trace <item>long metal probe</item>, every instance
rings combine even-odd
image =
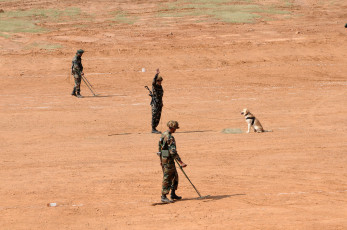
[[[200,198],[202,197],[198,190],[196,188],[191,181],[185,172],[182,167],[179,163],[177,159],[175,159],[176,162],[180,168],[183,173],[191,184],[195,190],[198,194]]]
[[[87,86],[93,94],[95,97],[96,95],[86,81],[83,75],[82,78],[82,79]]]

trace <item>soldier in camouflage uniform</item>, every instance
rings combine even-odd
[[[161,133],[155,128],[158,126],[161,116],[162,109],[163,105],[163,100],[162,102],[163,94],[164,92],[161,84],[163,79],[160,75],[159,77],[159,69],[157,69],[157,73],[154,78],[152,84],[152,93],[153,93],[151,102],[152,112],[152,133]]]
[[[83,71],[83,67],[81,58],[84,52],[84,50],[80,49],[81,50],[77,50],[77,52],[75,56],[72,61],[72,68],[71,66],[72,73],[73,77],[74,75],[75,85],[71,94],[71,95],[76,96],[79,98],[83,97],[82,96],[80,93],[80,87],[83,74],[84,75]]]
[[[175,139],[172,135],[179,127],[178,121],[169,121],[166,125],[170,128],[162,134],[159,143],[159,148],[161,160],[161,165],[163,170],[163,174],[162,191],[161,201],[165,203],[170,203],[174,200],[178,200],[182,198],[182,197],[176,195],[175,191],[177,190],[178,184],[178,176],[177,171],[175,165],[175,158],[179,162],[182,167],[186,167],[187,165],[181,161],[176,149],[176,144]],[[168,199],[166,195],[171,191],[171,200]]]

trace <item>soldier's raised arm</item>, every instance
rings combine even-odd
[[[160,72],[159,69],[158,67],[157,72],[153,80],[152,84],[153,86],[156,85],[156,82]]]

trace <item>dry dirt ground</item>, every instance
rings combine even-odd
[[[191,9],[170,7],[175,1],[107,1],[99,0],[67,1],[37,0],[33,1],[1,0],[0,7],[3,22],[13,12],[33,12],[37,9],[71,11],[56,20],[42,14],[29,14],[22,20],[35,22],[17,32],[3,29],[0,39],[0,128],[0,219],[1,229],[267,229],[347,229],[347,143],[346,67],[347,56],[346,1],[280,0],[252,1],[254,5],[273,6],[288,13],[257,17],[252,23],[232,23],[201,14],[184,14]],[[178,194],[183,196],[184,200],[168,205],[151,206],[160,200],[162,173],[156,153],[159,135],[150,134],[151,109],[149,104],[150,98],[144,86],[150,85],[156,68],[160,68],[165,93],[162,120],[158,128],[164,132],[167,120],[178,120],[181,128],[175,135],[180,156],[187,165],[186,172],[202,195],[211,195],[208,199],[196,200],[197,194],[181,172]],[[70,96],[73,85],[70,73],[71,61],[76,50],[81,48],[85,50],[83,61],[86,76],[92,84],[98,96],[94,98],[86,86],[82,85],[83,100]],[[245,133],[247,124],[239,112],[247,106],[271,133]],[[224,133],[223,129],[243,130],[243,133]],[[31,26],[43,31],[25,31]],[[57,207],[46,207],[49,202],[57,203]],[[171,15],[160,15],[161,11],[170,11]]]

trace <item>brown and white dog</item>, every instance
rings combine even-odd
[[[266,132],[263,128],[259,120],[246,108],[241,111],[241,115],[244,115],[247,123],[248,125],[248,129],[247,133],[249,133],[251,128],[252,126],[254,130],[254,132],[258,132],[258,133],[262,132]]]

